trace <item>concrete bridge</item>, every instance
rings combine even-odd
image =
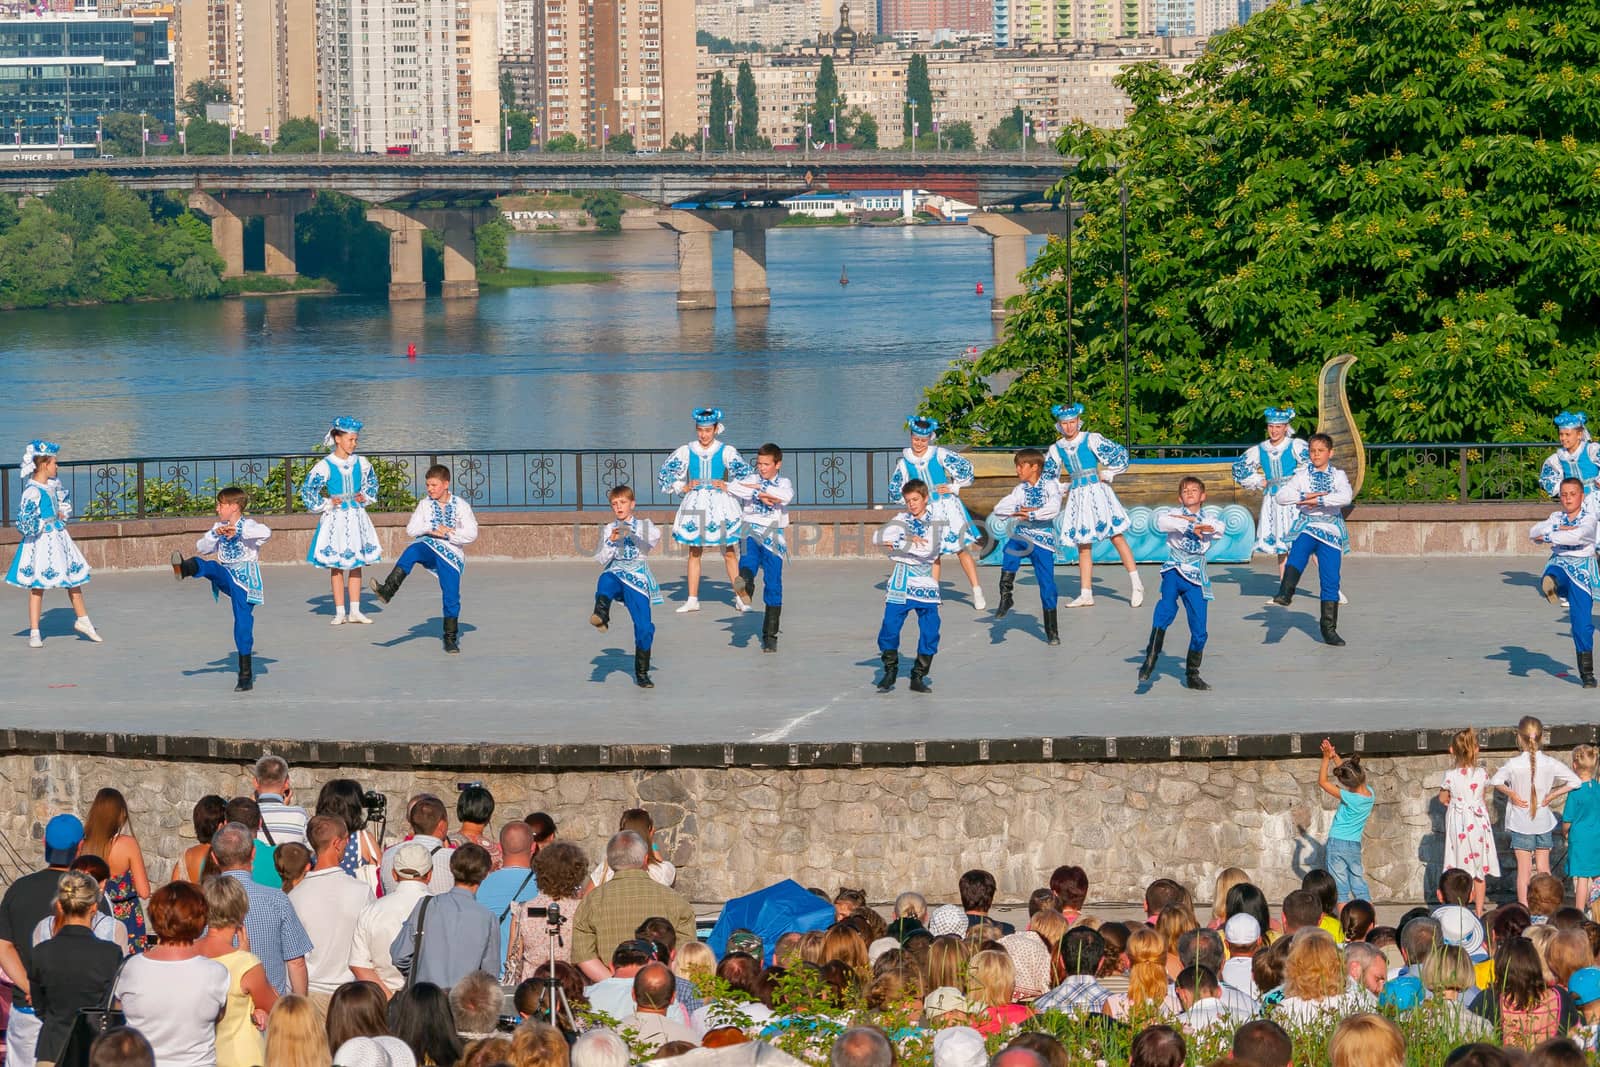
[[[1021,289],[1016,276],[1026,264],[1021,233],[1059,232],[1065,213],[1015,210],[1043,206],[1065,167],[1054,153],[774,152],[753,153],[621,155],[613,153],[535,153],[458,157],[340,155],[124,158],[0,163],[0,192],[41,196],[68,179],[100,172],[127,189],[142,192],[189,191],[189,206],[212,220],[213,241],[229,278],[244,274],[243,223],[252,216],[264,219],[265,273],[286,279],[295,276],[294,221],[318,191],[340,192],[375,205],[366,217],[391,232],[391,301],[422,299],[422,232],[433,229],[444,238],[445,298],[477,296],[474,228],[493,216],[489,204],[496,197],[524,189],[619,190],[664,205],[657,221],[679,235],[679,309],[688,311],[716,307],[711,281],[711,234],[720,228],[734,231],[734,306],[762,306],[771,302],[765,272],[765,231],[782,219],[781,200],[814,189],[918,188],[1013,213],[976,215],[974,224],[994,239],[995,274],[994,315],[1001,317],[1005,299]],[[671,210],[671,204],[694,204],[693,210]]]

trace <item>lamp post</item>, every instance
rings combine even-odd
[[[147,158],[147,148],[149,140],[149,131],[147,125],[147,112],[140,112],[141,128],[141,158]]]
[[[833,113],[830,123],[830,131],[832,138],[832,148],[835,153],[838,149],[838,103],[836,98],[833,102]]]
[[[808,121],[804,126],[804,135],[805,139],[803,149],[805,159],[809,162],[809,153],[812,135],[812,123]]]
[[[605,158],[606,144],[609,134],[609,126],[605,120],[607,105],[603,103],[599,105],[599,111],[601,123],[601,130],[600,147],[602,161]]]
[[[96,118],[96,141],[97,155],[104,155],[103,134],[103,116],[97,113]]]
[[[942,136],[940,118],[936,116],[933,121],[933,129],[936,135],[936,152],[942,154]]]
[[[727,123],[730,147],[730,152],[737,153],[737,134],[735,120],[730,118]]]
[[[1027,144],[1031,131],[1031,123],[1027,115],[1024,113],[1021,135],[1022,133],[1021,144],[1022,161],[1026,162]]]
[[[707,119],[702,121],[701,140],[701,158],[704,162],[707,157],[707,149],[709,138],[709,121]]]
[[[326,131],[326,127],[325,123],[319,121],[318,158],[321,161],[324,151],[324,144]]]

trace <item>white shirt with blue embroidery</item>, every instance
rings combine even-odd
[[[1597,532],[1600,522],[1592,509],[1584,505],[1575,519],[1562,511],[1555,511],[1545,520],[1532,527],[1529,538],[1535,542],[1549,546],[1551,554],[1547,567],[1557,567],[1592,598],[1600,597],[1600,572],[1595,559]]]
[[[992,514],[1005,518],[1016,518],[1024,508],[1032,511],[1029,519],[1018,519],[1011,530],[1010,536],[1027,542],[1052,554],[1056,552],[1058,540],[1054,521],[1062,507],[1062,487],[1058,480],[1042,478],[1036,483],[1021,482],[994,506]]]
[[[219,521],[196,541],[196,552],[201,555],[214,555],[217,563],[224,568],[234,583],[247,592],[247,602],[261,605],[264,601],[264,588],[259,563],[259,549],[271,536],[271,529],[254,519],[241,516],[235,525],[232,536],[223,536],[222,531],[228,526]]]
[[[652,520],[638,516],[628,520],[613,520],[602,528],[600,542],[594,558],[604,565],[604,572],[612,573],[627,587],[648,597],[652,604],[660,604],[664,599],[645,558],[658,547],[661,539],[661,531]],[[621,535],[615,541],[612,535],[620,529]]]
[[[1278,503],[1275,495],[1299,469],[1309,466],[1308,443],[1298,438],[1286,436],[1275,445],[1267,440],[1249,448],[1233,465],[1232,472],[1235,481],[1241,488],[1263,491],[1263,500],[1253,550],[1271,554],[1286,554],[1293,540],[1289,533],[1298,517],[1298,508]]]
[[[1278,491],[1275,498],[1279,504],[1296,507],[1299,514],[1290,532],[1291,543],[1303,533],[1342,552],[1349,552],[1348,534],[1341,510],[1353,501],[1353,492],[1344,471],[1331,465],[1321,470],[1308,466],[1298,469]],[[1309,493],[1325,493],[1319,503],[1307,506],[1300,503]]]
[[[1213,596],[1206,566],[1206,554],[1221,539],[1224,521],[1219,509],[1203,507],[1198,513],[1180,506],[1159,509],[1156,513],[1156,528],[1167,536],[1168,558],[1159,572],[1175,571],[1182,579],[1202,589],[1204,599],[1211,600]],[[1209,524],[1209,531],[1203,533],[1194,529],[1197,524]]]
[[[442,501],[425,498],[418,502],[407,524],[407,534],[421,544],[433,551],[443,563],[460,572],[464,570],[465,556],[462,549],[477,539],[479,530],[472,508],[468,502],[452,493]],[[447,527],[451,532],[447,538],[435,537],[431,531]]]
[[[770,479],[762,477],[758,472],[743,478],[728,482],[728,491],[741,501],[745,536],[756,539],[761,545],[781,558],[787,559],[786,529],[790,522],[788,508],[794,497],[795,491],[789,479],[780,475]],[[772,497],[777,503],[770,503],[761,499],[763,495]]]
[[[940,554],[940,544],[935,524],[926,512],[919,518],[902,511],[880,527],[874,536],[875,542],[888,548],[894,567],[886,584],[886,602],[896,604],[911,602],[938,605],[941,601],[939,585],[931,571]]]

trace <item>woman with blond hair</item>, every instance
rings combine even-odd
[[[1454,1037],[1456,1044],[1482,1040],[1492,1032],[1492,1027],[1486,1020],[1468,1011],[1460,998],[1466,990],[1477,990],[1474,965],[1466,949],[1458,945],[1436,945],[1421,964],[1419,977],[1430,998],[1415,1010],[1421,1012],[1427,1026]]]
[[[84,821],[84,837],[78,852],[78,856],[95,855],[105,860],[110,870],[105,892],[113,914],[126,928],[132,953],[144,952],[148,941],[147,921],[139,902],[150,897],[151,891],[141,847],[131,831],[131,820],[125,796],[119,791],[110,787],[99,789]]]
[[[1059,958],[1059,945],[1070,927],[1067,920],[1059,913],[1051,910],[1041,910],[1029,918],[1028,930],[1037,935],[1045,944],[1049,954],[1048,988],[1053,988],[1065,979],[1065,970]]]
[[[1182,964],[1177,955],[1178,940],[1186,933],[1200,927],[1191,907],[1180,904],[1172,904],[1162,909],[1156,920],[1155,927],[1162,937],[1167,947],[1166,972],[1169,979],[1174,978],[1182,968]]]
[[[546,1023],[530,1020],[518,1026],[511,1039],[512,1050],[510,1063],[515,1067],[569,1067],[569,1045],[560,1030]]]
[[[983,950],[973,956],[968,965],[968,974],[965,993],[970,1006],[981,1011],[972,1024],[982,1035],[989,1036],[998,1033],[1005,1027],[1019,1023],[1033,1015],[1032,1009],[1015,1001],[1015,971],[1009,956],[1002,950]]]
[[[1182,1010],[1171,987],[1166,966],[1168,951],[1167,942],[1158,929],[1140,925],[1130,932],[1127,940],[1126,953],[1131,962],[1128,974],[1128,993],[1115,995],[1105,1004],[1104,1011],[1115,1018],[1126,1021],[1133,1016],[1161,1011],[1177,1012]]]
[[[1331,1037],[1328,1048],[1331,1067],[1405,1067],[1406,1059],[1405,1041],[1401,1032],[1395,1023],[1377,1014],[1363,1013],[1350,1016],[1341,1021]]]
[[[264,1067],[330,1067],[332,1060],[325,1028],[309,999],[298,995],[288,995],[278,1000],[270,1013],[266,1033]]]
[[[928,984],[930,989],[943,988],[965,989],[966,973],[970,955],[966,941],[955,935],[940,935],[930,944],[928,955]]]
[[[837,923],[824,934],[820,950],[820,962],[825,965],[838,960],[860,977],[871,974],[866,944],[858,933],[851,927]]]
[[[1209,929],[1220,930],[1229,916],[1227,909],[1227,900],[1229,892],[1234,886],[1249,883],[1249,875],[1240,867],[1226,867],[1218,873],[1214,885],[1212,912],[1211,920],[1207,925]]]
[[[249,907],[249,900],[241,882],[234,878],[220,877],[205,882],[202,889],[207,907],[207,931],[197,943],[202,954],[227,968],[229,975],[228,995],[222,1018],[217,1022],[216,1043],[216,1060],[218,1067],[256,1067],[261,1063],[265,1048],[261,1032],[277,999],[277,994],[266,977],[263,962],[247,949],[234,948],[235,939],[241,940],[244,919]]]
[[[716,972],[717,960],[714,951],[703,942],[694,941],[677,947],[672,968],[676,975],[692,982],[712,975]]]
[[[1343,1015],[1370,1009],[1375,1006],[1370,995],[1363,989],[1350,990],[1344,961],[1331,935],[1319,928],[1307,928],[1296,932],[1291,941],[1285,966],[1283,983],[1284,997],[1279,1006],[1283,1022],[1309,1023],[1331,1015]]]

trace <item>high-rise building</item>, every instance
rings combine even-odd
[[[236,126],[246,132],[275,138],[283,123],[290,118],[316,118],[317,110],[316,0],[177,0],[174,48],[178,96],[182,97],[196,80],[221,85],[229,94]]]
[[[990,0],[881,0],[878,33],[890,35],[916,33],[921,37],[930,37],[940,31],[953,31],[959,33],[982,33],[992,30],[993,10]]]
[[[544,5],[542,0],[500,0],[499,47],[502,55],[532,56],[539,50],[544,30]]]
[[[597,146],[607,137],[629,132],[637,148],[662,149],[675,133],[691,135],[698,129],[695,80],[695,0],[544,0],[544,115],[539,116],[542,137],[571,133],[587,146]]]
[[[503,150],[499,74],[501,0],[457,0],[456,43],[457,122],[455,149],[472,152],[491,152]]]
[[[73,144],[93,147],[99,118],[112,113],[145,114],[152,130],[170,129],[174,121],[175,95],[167,19],[99,18],[92,14],[62,15],[0,21],[0,136],[11,146]]]

